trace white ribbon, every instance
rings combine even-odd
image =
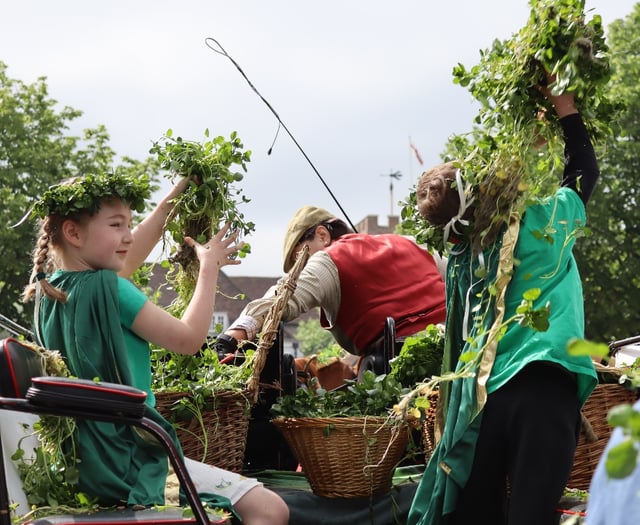
[[[471,306],[470,303],[470,297],[476,286],[484,281],[487,270],[483,252],[479,252],[478,257],[479,266],[483,271],[480,273],[484,276],[474,283],[471,283],[467,291],[465,298],[465,305],[462,330],[463,336],[463,340],[467,340],[469,336],[469,319]],[[473,264],[473,257],[469,262],[469,272],[471,277],[474,277]]]
[[[456,223],[459,223],[463,226],[469,226],[469,220],[463,218],[468,209],[475,199],[473,195],[468,196],[465,190],[460,169],[456,169],[456,183],[459,199],[459,206],[458,213],[449,220],[443,229],[443,243],[446,249],[448,243],[448,239],[451,231],[458,235],[462,235],[462,232],[457,230]],[[453,254],[461,253],[449,249],[448,251]]]
[[[21,225],[27,220],[29,219],[34,207],[35,206],[31,206],[31,207],[18,222],[10,226],[8,226],[12,229],[17,227]]]

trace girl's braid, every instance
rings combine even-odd
[[[66,302],[67,297],[64,291],[50,284],[46,277],[47,273],[52,273],[56,268],[53,257],[49,254],[50,242],[55,234],[56,228],[54,223],[57,222],[50,216],[45,218],[41,221],[40,234],[33,256],[33,268],[29,285],[25,289],[22,298],[24,302],[29,301],[35,294],[37,283],[39,283],[41,288],[42,293],[51,299]]]

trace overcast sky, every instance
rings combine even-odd
[[[280,117],[354,224],[373,213],[385,225],[389,214],[399,214],[397,202],[407,196],[422,169],[408,145],[413,142],[427,167],[437,162],[449,135],[468,131],[477,110],[466,90],[452,83],[452,68],[459,62],[469,67],[478,63],[480,50],[489,47],[494,38],[506,39],[525,25],[530,8],[525,0],[322,0],[235,0],[127,0],[92,1],[88,0],[1,1],[0,60],[8,64],[8,76],[29,83],[46,76],[51,98],[84,112],[70,132],[103,124],[109,132],[113,149],[119,154],[144,159],[152,143],[168,129],[188,140],[201,140],[207,127],[215,136],[237,131],[252,156],[242,189],[251,202],[243,207],[246,218],[256,223],[256,233],[247,239],[253,250],[240,266],[224,268],[229,275],[280,276],[283,236],[288,221],[298,208],[307,204],[322,206],[345,218],[337,204],[286,131],[281,128],[271,155],[267,155],[278,128],[276,118],[229,60],[211,50],[204,42],[210,36],[222,45]],[[634,0],[586,0],[587,9],[602,16],[605,25],[632,12]],[[390,172],[402,173],[390,193]]]

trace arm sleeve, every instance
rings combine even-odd
[[[340,292],[338,271],[331,259],[325,252],[321,251],[311,256],[299,276],[293,293],[288,302],[283,315],[283,321],[290,321],[318,306],[323,308],[329,317],[335,319],[340,302]],[[230,325],[229,329],[242,329],[246,331],[248,340],[253,340],[261,330],[266,316],[273,303],[276,299],[275,294],[279,285],[275,285],[268,290],[263,297],[250,302],[236,320]]]
[[[136,317],[148,299],[146,295],[131,282],[123,277],[118,277],[118,293],[120,308],[120,321],[126,328],[130,329]]]
[[[599,170],[593,146],[583,121],[579,114],[571,114],[559,120],[563,130],[565,145],[565,168],[562,182],[562,186],[571,187],[580,197],[582,202],[586,205],[595,187],[599,174]]]

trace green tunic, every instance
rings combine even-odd
[[[495,348],[494,354],[484,356],[485,373],[477,366],[474,371],[476,375],[442,384],[440,406],[444,407],[444,431],[423,475],[410,511],[408,524],[428,525],[446,524],[448,515],[455,510],[458,497],[470,474],[481,420],[483,403],[479,383],[484,383],[489,394],[500,388],[525,366],[534,361],[548,361],[556,363],[576,374],[579,403],[584,403],[597,383],[597,377],[590,358],[569,356],[565,348],[570,338],[584,338],[584,319],[581,281],[572,251],[577,231],[586,221],[585,209],[576,191],[561,187],[553,198],[527,208],[520,225],[515,248],[513,273],[505,290],[503,321],[511,319],[522,300],[524,291],[539,287],[541,294],[535,303],[536,309],[550,301],[550,328],[542,333],[512,321]],[[465,365],[459,358],[463,353],[478,351],[485,344],[488,331],[496,318],[496,298],[490,285],[495,282],[504,255],[501,251],[504,238],[476,257],[467,244],[456,246],[449,260],[447,271],[447,321],[443,370],[459,369]]]
[[[39,313],[39,327],[43,346],[62,353],[72,374],[79,378],[92,379],[134,386],[148,392],[146,416],[163,426],[170,434],[181,452],[174,428],[153,407],[149,345],[130,330],[133,321],[147,299],[134,285],[109,270],[74,272],[58,271],[49,279],[52,284],[64,290],[69,298],[65,304],[43,297]],[[147,441],[132,427],[119,424],[78,420],[77,435],[81,490],[98,497],[105,504],[152,505],[165,503],[165,483],[168,472],[168,459],[164,451],[158,444]],[[208,493],[201,498],[218,507],[230,508],[229,500]]]

